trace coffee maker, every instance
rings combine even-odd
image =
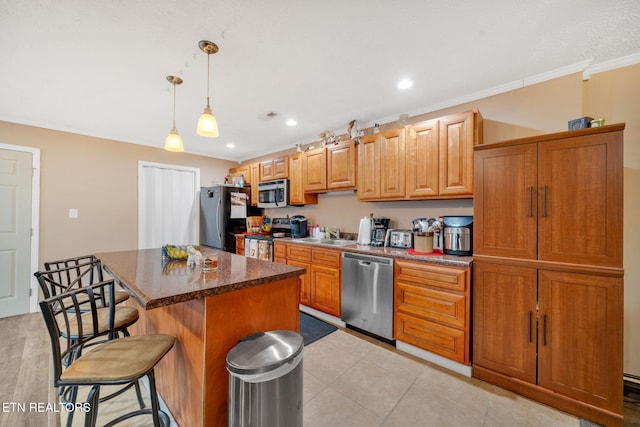
[[[386,234],[389,227],[390,218],[381,217],[379,218],[372,218],[371,241],[370,246],[384,246]]]

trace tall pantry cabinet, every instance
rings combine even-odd
[[[603,425],[622,426],[623,396],[623,136],[624,124],[527,138],[495,144],[474,147],[474,324],[473,375],[479,378]]]

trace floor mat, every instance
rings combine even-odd
[[[303,338],[305,346],[337,330],[338,328],[305,313],[301,312],[300,315],[300,333]]]

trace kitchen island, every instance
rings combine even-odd
[[[305,269],[244,257],[213,249],[203,249],[204,254],[218,256],[218,270],[204,273],[201,267],[188,268],[185,261],[162,261],[161,248],[101,253],[94,254],[103,262],[104,269],[132,296],[126,303],[138,309],[141,318],[129,330],[134,335],[154,333],[166,333],[176,336],[176,346],[161,360],[155,372],[158,391],[179,426],[227,426],[228,374],[226,370],[226,354],[240,339],[256,332],[282,329],[299,331],[299,276],[305,273]]]

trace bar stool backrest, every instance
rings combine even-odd
[[[63,360],[75,359],[82,348],[88,346],[95,340],[105,340],[98,318],[100,309],[104,309],[103,301],[104,295],[108,295],[110,300],[108,304],[109,315],[107,336],[109,340],[114,339],[114,325],[115,305],[113,300],[114,290],[114,280],[108,280],[77,289],[70,290],[65,293],[52,296],[43,300],[39,303],[51,340],[54,369],[54,380],[56,387],[63,371]],[[87,317],[91,317],[91,321],[87,321]]]
[[[34,273],[37,279],[45,299],[54,296],[66,293],[71,290],[82,288],[96,283],[104,281],[103,271],[101,261],[94,257],[82,259],[77,258],[72,261],[68,261],[49,263],[45,263],[45,271],[41,271]],[[59,268],[53,269],[54,266]]]

